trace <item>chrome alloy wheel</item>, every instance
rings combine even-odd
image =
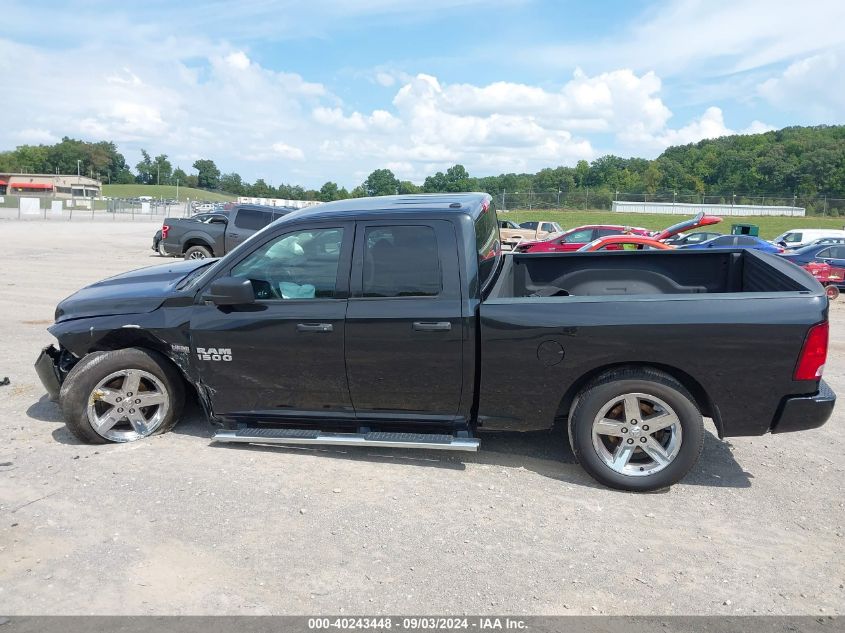
[[[682,426],[677,414],[666,402],[652,395],[641,393],[630,393],[617,396],[603,405],[594,419],[592,427],[592,441],[594,449],[605,464],[618,473],[629,476],[646,476],[659,472],[667,467],[679,453],[682,441]]]
[[[189,255],[188,259],[193,260],[205,259],[206,255],[201,251],[194,251]]]
[[[167,416],[170,406],[169,396],[161,380],[149,372],[137,369],[127,369],[111,373],[99,382],[90,394],[87,410],[87,416],[93,430],[99,435],[112,442],[129,442],[149,436],[157,430]]]

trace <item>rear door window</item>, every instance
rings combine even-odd
[[[272,213],[254,209],[240,209],[237,213],[235,220],[235,226],[238,228],[257,231],[268,225],[272,219]]]
[[[435,231],[431,226],[391,226],[367,227],[365,234],[362,290],[365,297],[431,297],[439,294],[442,286],[440,262]],[[493,228],[498,230],[494,219]]]

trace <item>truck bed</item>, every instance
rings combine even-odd
[[[716,394],[715,401],[704,398],[703,414],[713,418],[721,435],[760,435],[772,429],[785,394],[809,394],[818,390],[815,381],[793,381],[794,366],[809,326],[826,319],[828,306],[821,286],[806,272],[774,256],[748,251],[693,251],[530,254],[507,255],[495,285],[481,305],[481,379],[478,418],[486,428],[546,428],[554,418],[567,416],[573,397],[593,375],[617,366],[648,365],[689,377],[687,388],[697,394]]]
[[[530,297],[592,296],[758,292],[812,292],[816,287],[807,276],[787,262],[749,250],[735,251],[715,251],[702,252],[686,251],[625,252],[621,251],[602,253],[520,254],[505,258],[504,266],[489,298]]]

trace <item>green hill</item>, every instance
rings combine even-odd
[[[112,184],[103,186],[103,196],[118,198],[132,198],[142,196],[151,196],[155,198],[176,199],[176,185]],[[180,202],[188,199],[215,202],[234,201],[237,197],[226,193],[213,192],[200,189],[180,186],[177,191]]]

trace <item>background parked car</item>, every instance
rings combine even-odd
[[[213,213],[202,213],[196,214],[186,219],[204,223],[221,223],[225,224],[227,221],[227,211],[221,211]],[[166,252],[162,243],[162,228],[155,233],[151,250],[157,251],[160,256],[165,257],[171,256]]]
[[[701,231],[703,232],[686,233],[682,233],[666,240],[665,243],[676,247],[678,247],[689,244],[696,244],[722,235],[722,233]]]
[[[599,238],[579,248],[577,252],[595,252],[605,250],[671,250],[675,247],[649,237],[634,235],[615,235]]]
[[[722,217],[705,215],[702,211],[693,217],[684,220],[662,230],[655,232],[639,227],[630,227],[618,225],[588,225],[575,228],[541,242],[533,242],[519,245],[516,250],[520,252],[554,252],[579,250],[584,245],[602,237],[625,235],[637,235],[650,238],[658,241],[665,241],[685,231],[691,231],[703,226],[713,225],[722,221]],[[609,244],[607,250],[622,249],[621,245]]]
[[[808,244],[802,247],[798,248],[789,248],[784,251],[784,254],[795,253],[802,248],[806,248],[812,246],[821,246],[833,244],[845,244],[845,238],[829,237],[825,237],[823,238],[819,238],[812,241]]]
[[[206,222],[197,222],[192,219],[178,218],[165,218],[162,230],[161,248],[170,256],[183,256],[187,259],[202,259],[210,257],[220,257],[258,231],[262,229],[276,219],[295,210],[287,207],[274,207],[258,205],[239,204],[226,214],[216,213]]]
[[[680,246],[681,249],[707,249],[718,248],[749,249],[758,250],[769,253],[781,253],[784,249],[760,238],[748,235],[722,235],[699,243]]]
[[[628,227],[620,225],[587,225],[574,228],[544,241],[523,242],[514,249],[520,252],[553,252],[576,251],[583,246],[601,237],[624,234],[650,236],[650,230],[639,227]]]
[[[503,244],[512,246],[524,241],[534,241],[544,239],[553,234],[559,233],[563,230],[558,223],[549,221],[531,221],[518,224],[512,221],[499,219],[500,235],[500,239]]]
[[[835,267],[845,267],[845,245],[827,244],[822,243],[806,246],[796,251],[780,253],[781,257],[800,266],[805,266],[810,263],[815,262],[827,263]]]
[[[795,249],[805,246],[818,239],[823,238],[845,238],[845,230],[825,229],[795,229],[786,232],[773,239],[772,242],[785,248],[790,248]]]

